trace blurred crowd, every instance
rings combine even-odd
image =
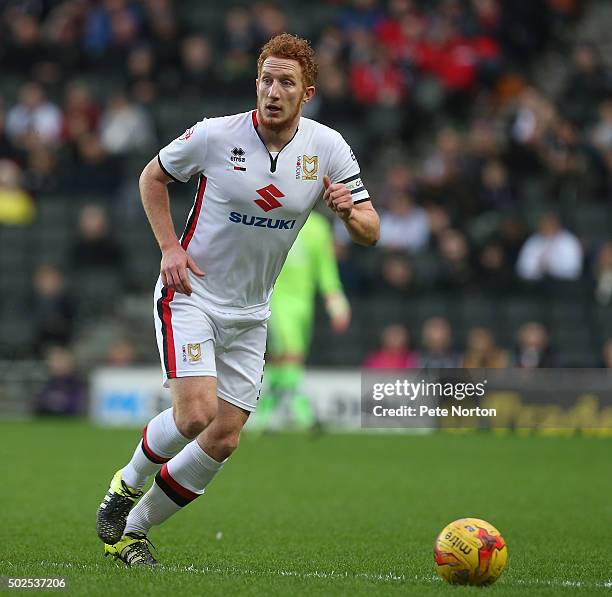
[[[517,329],[515,346],[511,350],[500,347],[496,341],[493,331],[488,326],[478,326],[471,328],[468,332],[464,350],[457,350],[448,320],[442,317],[433,317],[426,320],[422,326],[420,347],[413,347],[409,330],[404,325],[396,323],[385,327],[382,332],[379,347],[368,354],[363,363],[363,367],[367,369],[456,368],[504,368],[511,367],[528,369],[558,367],[560,363],[558,356],[551,344],[548,330],[542,323],[534,321],[526,322]],[[607,368],[612,367],[612,339],[604,344],[598,365]]]
[[[33,315],[37,322],[36,353],[43,346],[73,342],[75,304],[62,279],[80,270],[124,270],[127,250],[112,235],[113,204],[127,186],[133,198],[134,160],[141,165],[190,122],[182,122],[169,131],[159,106],[198,106],[243,98],[249,107],[258,50],[273,35],[288,30],[308,36],[317,50],[319,73],[317,94],[306,115],[343,131],[353,145],[382,221],[381,241],[371,258],[350,245],[340,225],[336,231],[338,258],[349,297],[391,297],[399,301],[428,292],[504,294],[548,290],[554,280],[587,288],[593,305],[608,306],[612,301],[612,237],[609,218],[578,219],[582,213],[602,213],[612,197],[612,71],[596,42],[575,41],[572,33],[598,0],[532,0],[526,3],[497,0],[327,0],[306,8],[296,1],[212,3],[164,0],[6,0],[0,6],[0,226],[32,226],[42,205],[58,196],[97,201],[84,207],[65,272],[54,263],[35,263],[32,272]],[[480,363],[484,355],[498,365],[552,364],[545,325],[535,320],[517,332],[515,349],[496,348],[493,329],[475,328],[465,338],[464,352],[448,356],[448,363]],[[450,322],[436,317],[420,332],[422,347],[413,354],[408,331],[400,325],[384,329],[381,351],[366,358],[372,367],[385,361],[386,346],[405,346],[391,361],[413,366],[440,362],[427,338],[448,336],[447,344],[454,347]],[[565,58],[560,81],[540,81],[538,66],[550,51]]]

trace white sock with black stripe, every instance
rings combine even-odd
[[[207,486],[222,467],[225,462],[217,462],[204,452],[195,439],[166,464],[164,464],[156,477],[155,482],[149,490],[141,499],[128,516],[125,533],[131,532],[148,534],[151,527],[162,523],[202,494]]]
[[[152,419],[143,431],[143,437],[136,449],[130,461],[122,470],[122,479],[128,485],[136,489],[141,489],[145,484],[149,476],[159,471],[161,466],[181,451],[191,440],[182,435],[178,429],[174,420],[173,409],[169,408]]]

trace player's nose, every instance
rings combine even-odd
[[[271,98],[278,98],[279,96],[279,86],[278,82],[274,81],[270,86],[268,89],[268,96]]]

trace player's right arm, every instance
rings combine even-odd
[[[174,289],[178,292],[190,295],[192,290],[187,271],[189,269],[198,276],[204,276],[191,255],[187,254],[177,237],[171,215],[167,185],[173,181],[186,183],[193,175],[204,172],[208,141],[208,131],[207,120],[203,120],[188,129],[179,137],[160,150],[159,155],[148,163],[141,175],[139,183],[143,205],[154,234],[162,253],[160,271],[163,284],[169,288]]]
[[[174,180],[162,170],[157,156],[145,166],[139,180],[139,186],[144,209],[162,254],[160,269],[162,283],[166,286],[186,295],[190,295],[192,290],[187,271],[188,267],[195,275],[202,276],[205,275],[198,267],[193,258],[184,251],[177,237],[171,215],[167,185]]]

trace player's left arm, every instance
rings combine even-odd
[[[377,213],[369,199],[354,204],[350,188],[345,183],[332,183],[327,174],[323,179],[325,190],[323,197],[328,206],[334,211],[343,222],[351,238],[355,243],[367,246],[375,245],[380,238],[380,221]]]

